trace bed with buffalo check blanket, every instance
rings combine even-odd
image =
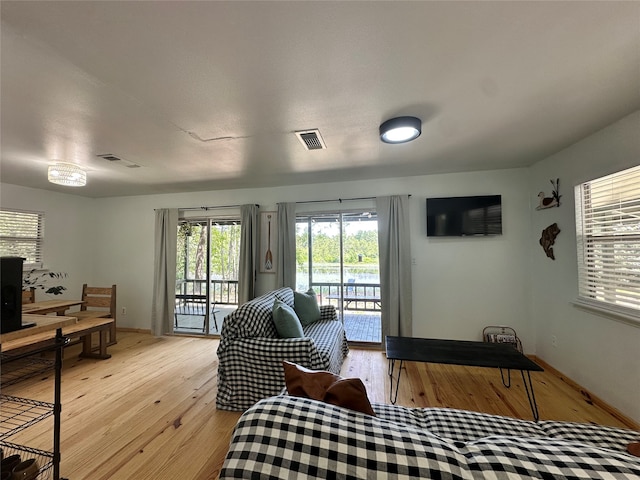
[[[604,426],[553,421],[533,422],[467,411],[439,408],[409,408],[374,403],[375,417],[309,399],[282,395],[262,400],[242,414],[236,426],[220,476],[220,480],[235,479],[411,479],[422,478],[445,479],[621,479],[640,479],[640,459],[625,452],[628,443],[640,440],[640,432]]]

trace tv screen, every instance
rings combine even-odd
[[[466,236],[479,236],[498,235],[502,234],[502,218],[501,195],[489,195],[485,196],[450,197],[442,198],[426,198],[427,232],[427,237]]]

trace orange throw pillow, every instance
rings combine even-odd
[[[369,415],[375,416],[367,395],[365,386],[359,378],[344,378],[327,371],[315,371],[285,360],[283,363],[286,387],[290,395],[318,400],[330,404],[361,412]]]

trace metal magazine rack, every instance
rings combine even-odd
[[[483,339],[485,342],[496,343],[505,343],[512,344],[519,352],[523,353],[522,343],[513,327],[503,326],[488,326],[483,329]]]
[[[491,343],[503,343],[510,344],[521,353],[523,353],[522,343],[516,332],[512,327],[497,325],[493,326],[486,326],[483,330],[483,341]],[[505,379],[504,373],[502,368],[500,368],[501,377],[503,385],[508,388],[511,384],[510,370],[507,370],[507,378]]]

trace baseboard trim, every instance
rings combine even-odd
[[[580,393],[584,397],[586,401],[596,405],[601,408],[631,429],[640,430],[640,423],[637,422],[624,414],[597,396],[593,394],[576,382],[535,355],[529,355],[532,359],[546,370],[553,374],[569,386]]]

